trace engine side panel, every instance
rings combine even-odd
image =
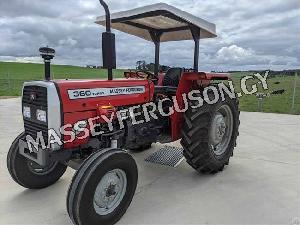
[[[60,95],[62,112],[62,125],[70,124],[74,124],[79,121],[89,119],[97,116],[97,108],[102,105],[111,105],[115,107],[122,106],[138,105],[152,100],[154,92],[154,85],[151,81],[145,80],[127,80],[114,80],[110,81],[106,80],[56,80],[55,82]],[[86,138],[76,138],[73,142],[64,144],[64,148],[73,148],[79,146],[88,142],[89,136]],[[83,95],[79,96],[77,92],[83,91]],[[64,137],[65,142],[71,137]],[[126,92],[126,89],[135,91]],[[136,92],[134,87],[139,87]],[[89,91],[86,96],[85,91]]]

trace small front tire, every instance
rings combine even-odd
[[[67,208],[69,216],[75,225],[110,224],[115,224],[123,215],[125,213],[131,202],[136,189],[138,177],[137,168],[136,164],[131,155],[120,149],[105,149],[94,153],[86,159],[74,176],[68,191],[67,200]]]
[[[19,139],[25,139],[25,135],[23,131],[16,139],[15,139],[10,148],[7,157],[7,167],[10,174],[14,181],[20,185],[26,188],[33,189],[39,189],[47,187],[53,184],[66,172],[67,166],[58,162],[54,162],[44,167],[41,166],[34,162],[30,160],[25,158],[24,156],[19,153]]]

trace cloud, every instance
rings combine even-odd
[[[300,68],[300,44],[299,40],[300,34],[300,0],[294,0],[263,0],[254,2],[250,0],[224,0],[221,5],[219,0],[204,1],[200,0],[189,0],[185,1],[173,0],[166,0],[165,2],[209,21],[216,23],[217,27],[218,37],[214,39],[204,39],[200,41],[200,55],[199,64],[201,70],[262,69],[268,68],[276,69]],[[63,64],[82,65],[90,64],[101,65],[101,33],[105,29],[93,23],[96,17],[105,13],[97,0],[67,0],[63,1],[55,0],[11,0],[9,1],[0,1],[0,60],[43,62],[39,58],[38,47],[47,45],[55,48],[57,53],[53,63]],[[120,32],[116,31],[117,59],[118,67],[127,68],[133,68],[137,60],[144,59],[148,62],[154,61],[154,44]],[[193,63],[193,42],[189,41],[164,43],[161,46],[161,63],[168,65],[191,67]],[[140,6],[160,2],[160,0],[131,1],[127,0],[110,0],[108,4],[112,12],[129,9]]]
[[[72,46],[76,45],[78,43],[77,40],[72,39],[74,38],[69,37],[66,39],[59,40],[58,44],[59,42],[59,45],[65,46],[63,45],[68,46],[66,45]]]
[[[219,50],[218,51],[216,55],[217,55],[217,59],[222,60],[225,62],[232,61],[230,60],[242,61],[249,58],[253,57],[254,52],[250,49],[246,49],[239,47],[235,45],[232,45],[228,47],[223,47]]]

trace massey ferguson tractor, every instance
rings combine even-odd
[[[73,223],[77,225],[115,224],[126,211],[130,204],[136,189],[138,177],[137,165],[130,153],[147,149],[155,142],[168,143],[181,139],[183,154],[188,164],[198,172],[213,174],[223,170],[224,166],[228,164],[233,152],[238,134],[239,120],[238,99],[227,96],[211,105],[204,101],[202,107],[195,107],[200,102],[195,100],[203,95],[205,88],[216,86],[216,83],[231,79],[228,74],[198,72],[199,44],[200,39],[216,37],[215,25],[169,5],[161,3],[111,14],[104,0],[99,0],[105,11],[105,15],[97,18],[96,23],[106,27],[106,31],[102,35],[102,46],[103,66],[107,71],[107,79],[83,80],[51,80],[50,61],[54,56],[55,50],[47,47],[39,48],[45,64],[45,80],[25,82],[23,87],[22,104],[24,131],[16,137],[9,150],[7,158],[8,171],[17,184],[30,189],[41,189],[54,184],[65,172],[68,166],[77,170],[69,187],[66,204],[68,213]],[[115,35],[111,32],[111,28],[131,34],[153,42],[155,46],[155,64],[154,73],[147,71],[125,72],[123,79],[113,79],[113,70],[116,66]],[[193,40],[195,44],[193,69],[171,68],[165,73],[161,73],[159,67],[160,42]],[[193,92],[193,97],[188,100],[188,109],[184,112],[176,111],[168,116],[162,116],[158,108],[152,108],[160,102],[163,111],[167,113],[174,103],[171,99],[176,98],[179,109],[184,107],[183,96]],[[156,115],[146,119],[139,106],[146,103],[152,106],[151,113]],[[143,123],[133,123],[133,112],[135,116],[134,120],[143,120]],[[103,118],[109,118],[111,123],[107,123]],[[127,54],[135,54],[129,48]],[[136,110],[132,112],[127,111],[130,107]],[[213,97],[212,93],[208,91],[208,97]],[[118,117],[122,117],[120,126]]]

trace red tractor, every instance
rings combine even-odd
[[[108,80],[52,80],[50,74],[50,61],[54,56],[55,51],[50,48],[41,48],[40,51],[45,63],[45,80],[25,82],[23,87],[22,106],[24,125],[24,132],[19,135],[11,145],[7,158],[7,167],[13,179],[25,188],[36,189],[44,188],[53,184],[63,175],[68,166],[77,169],[68,191],[67,200],[67,212],[75,225],[114,224],[121,218],[130,204],[136,189],[138,177],[137,166],[129,150],[146,150],[154,142],[167,143],[180,139],[187,163],[199,172],[212,174],[222,170],[232,156],[238,134],[239,120],[238,99],[231,95],[215,100],[214,94],[222,94],[216,87],[217,80],[223,81],[230,79],[228,74],[218,74],[198,72],[199,46],[199,39],[216,37],[215,25],[166,4],[156,4],[110,15],[109,9],[103,0],[99,1],[106,11],[106,16],[98,17],[96,23],[106,26],[106,31],[102,35],[103,66],[108,70]],[[143,71],[127,72],[124,79],[113,79],[112,69],[116,68],[115,45],[115,37],[110,27],[155,42],[155,72]],[[159,50],[161,42],[185,40],[191,40],[195,42],[194,59],[194,68],[190,70],[179,68],[171,68],[165,74],[159,73]],[[186,110],[181,110],[186,107],[184,97],[189,96]],[[148,116],[143,113],[144,105],[148,110]],[[174,107],[178,109],[171,112]]]

